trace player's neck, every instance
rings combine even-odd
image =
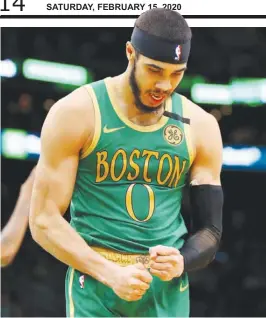
[[[152,113],[148,113],[144,112],[137,107],[135,103],[135,98],[130,86],[128,73],[124,73],[112,79],[112,88],[114,91],[117,101],[117,105],[126,117],[131,121],[136,124],[145,126],[152,125],[157,123],[161,117],[164,111],[163,107],[156,111]]]

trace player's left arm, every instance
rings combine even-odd
[[[192,221],[192,234],[185,243],[180,252],[184,259],[184,271],[191,271],[203,268],[209,264],[213,260],[218,249],[222,233],[222,220],[223,198],[223,191],[221,185],[220,176],[222,165],[222,154],[223,148],[220,130],[216,119],[211,115],[205,113],[203,123],[197,127],[196,154],[190,173],[190,194]]]
[[[221,186],[220,176],[222,165],[222,155],[223,147],[221,135],[219,127],[216,119],[211,115],[205,113],[206,117],[202,124],[197,126],[196,130],[197,132],[196,143],[195,147],[196,149],[196,153],[194,161],[190,171],[190,177],[191,185],[214,185]]]
[[[220,180],[220,176],[222,164],[222,151],[223,149],[221,136],[218,124],[214,117],[204,112],[203,119],[194,126],[196,155],[190,173],[190,195],[192,211],[193,231],[191,235],[180,250],[166,246],[157,246],[150,248],[151,264],[151,273],[156,276],[165,281],[181,276],[183,272],[187,272],[203,268],[212,261],[219,246],[222,232],[222,219],[223,193]]]

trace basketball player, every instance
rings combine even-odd
[[[220,183],[220,175],[222,160],[222,143],[218,124],[213,117],[184,97],[174,92],[181,80],[187,67],[190,49],[191,31],[183,17],[176,12],[162,9],[153,9],[142,14],[136,21],[130,42],[126,44],[128,67],[124,73],[113,78],[108,78],[80,88],[56,103],[49,112],[42,129],[41,144],[42,150],[36,173],[36,181],[33,192],[30,219],[31,235],[44,249],[69,266],[66,281],[67,316],[102,317],[106,316],[133,317],[184,317],[189,315],[189,293],[187,273],[207,266],[213,259],[221,238],[223,193]],[[188,173],[190,173],[194,231],[188,238],[185,224],[180,212],[182,192]],[[71,225],[62,217],[71,201]]]
[[[22,186],[19,195],[15,208],[8,222],[2,231],[1,236],[1,267],[3,267],[11,264],[19,249],[27,229],[29,216],[30,207],[30,203],[33,185],[35,172],[35,166]]]

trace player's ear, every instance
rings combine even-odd
[[[130,44],[132,43],[128,41],[126,44],[126,54],[129,62],[133,62],[136,57],[136,52],[132,44]]]

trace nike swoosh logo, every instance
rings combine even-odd
[[[111,133],[119,130],[125,128],[125,126],[116,128],[112,128],[108,129],[107,126],[104,126],[103,131],[105,133]]]
[[[187,284],[184,286],[183,286],[181,281],[180,288],[180,292],[184,292],[189,286],[189,284]]]

